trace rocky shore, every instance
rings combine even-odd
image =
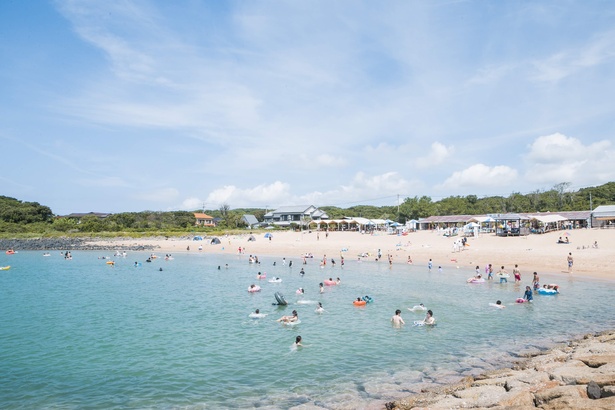
[[[59,237],[57,238],[16,239],[0,239],[0,249],[13,249],[17,251],[58,250],[68,250],[72,251],[77,250],[107,250],[112,251],[116,250],[125,251],[146,251],[158,249],[160,246],[149,244],[140,244],[138,239],[127,241],[128,238],[122,238],[121,244],[117,239],[85,238],[79,238]]]
[[[421,393],[385,405],[386,410],[435,409],[516,409],[521,410],[538,408],[548,410],[573,409],[615,409],[615,331],[608,331],[594,335],[587,335],[583,338],[519,361],[512,368],[496,370],[479,376],[470,376],[453,385],[426,390]]]

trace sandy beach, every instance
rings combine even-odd
[[[152,245],[161,253],[201,252],[206,253],[237,254],[240,246],[246,255],[277,256],[300,263],[303,254],[311,253],[314,258],[321,259],[326,255],[329,260],[334,259],[338,264],[342,255],[346,261],[356,260],[363,254],[362,261],[375,261],[379,249],[382,255],[381,263],[387,263],[387,255],[392,255],[393,264],[406,264],[410,256],[413,264],[426,266],[431,258],[435,267],[473,269],[476,265],[482,268],[490,262],[496,270],[503,265],[509,273],[517,263],[524,279],[534,272],[568,275],[567,256],[571,253],[574,261],[572,272],[574,276],[610,280],[615,279],[615,230],[603,229],[581,229],[518,237],[497,237],[493,234],[483,234],[476,238],[469,237],[464,250],[455,252],[453,248],[454,241],[460,237],[445,237],[442,231],[419,231],[403,235],[389,235],[385,233],[363,234],[356,232],[339,232],[305,231],[301,232],[271,231],[271,240],[264,237],[266,232],[254,232],[255,241],[248,241],[251,232],[240,235],[217,236],[222,243],[215,245],[210,244],[210,236],[203,236],[204,240],[198,241],[186,238],[160,238],[116,239],[111,241],[118,246],[127,247],[139,245]],[[559,237],[568,238],[569,244],[557,244]],[[109,241],[92,241],[93,244],[109,244]],[[599,243],[597,249],[592,246],[595,242]]]

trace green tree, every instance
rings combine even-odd
[[[71,218],[55,218],[52,224],[52,228],[57,231],[62,232],[67,232],[74,229],[77,229],[77,224],[75,219]]]

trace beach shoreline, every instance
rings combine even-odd
[[[429,259],[433,261],[433,270],[464,269],[474,270],[478,265],[481,273],[490,262],[496,272],[502,265],[510,273],[517,264],[525,280],[534,272],[558,275],[563,278],[582,277],[613,281],[615,277],[615,240],[615,230],[601,229],[581,229],[569,231],[561,231],[524,237],[497,237],[493,234],[485,234],[476,238],[470,237],[462,251],[453,252],[453,244],[457,237],[450,238],[437,231],[416,231],[407,235],[363,234],[356,232],[336,232],[312,231],[295,232],[283,231],[271,231],[272,239],[264,238],[265,232],[217,236],[221,244],[210,244],[210,236],[196,242],[189,237],[114,238],[110,239],[86,239],[85,243],[90,246],[123,249],[150,249],[163,253],[201,252],[215,254],[238,255],[240,246],[246,258],[251,255],[285,258],[300,264],[303,255],[308,253],[318,260],[326,257],[340,263],[342,255],[346,262],[359,259],[363,262],[375,262],[379,251],[382,256],[377,263],[388,263],[388,255],[391,255],[391,265],[408,264],[409,255],[414,266],[427,266]],[[556,241],[567,232],[570,243],[561,245]],[[568,272],[567,258],[570,253],[573,258],[572,274]],[[255,241],[248,241],[249,236],[254,236]],[[591,247],[597,241],[598,248]]]

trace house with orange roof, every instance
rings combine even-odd
[[[214,227],[216,226],[215,222],[213,217],[208,215],[204,213],[194,213],[195,221],[195,226]]]

